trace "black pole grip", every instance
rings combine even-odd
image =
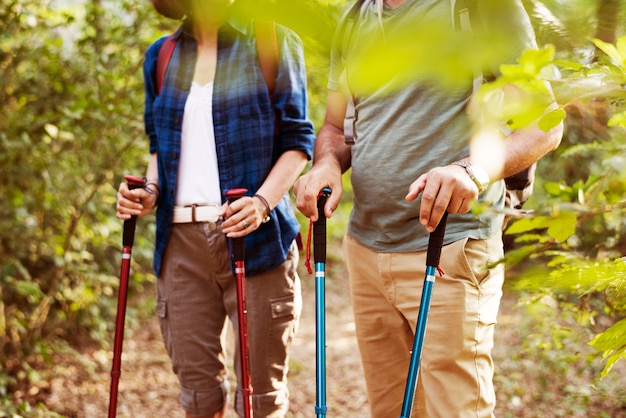
[[[326,217],[324,213],[324,208],[328,196],[331,192],[331,189],[323,187],[317,201],[318,219],[313,223],[314,247],[314,261],[325,263],[326,261]]]
[[[236,261],[244,261],[245,257],[245,250],[244,239],[242,238],[231,238],[233,255],[233,260]]]
[[[244,238],[231,238],[231,244],[233,261],[245,261],[245,245]],[[229,189],[226,193],[229,203],[233,202],[244,196],[244,195],[248,190],[244,188],[237,188],[235,189]]]
[[[438,266],[439,264],[445,231],[448,213],[445,212],[435,230],[430,234],[428,247],[427,252],[426,266]]]
[[[136,221],[137,216],[133,216],[129,219],[124,221],[123,226],[123,246],[127,246],[132,247],[134,244],[134,240]],[[139,177],[126,175],[125,179],[128,185],[129,190],[132,190],[144,187],[145,183],[144,179]]]

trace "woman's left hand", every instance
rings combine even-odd
[[[266,209],[263,203],[259,199],[247,196],[244,196],[232,202],[228,202],[223,205],[221,210],[221,214],[224,218],[222,225],[222,231],[230,238],[236,238],[243,237],[258,229],[262,223],[265,216]]]

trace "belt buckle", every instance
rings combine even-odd
[[[191,223],[195,223],[204,222],[204,220],[198,220],[197,217],[197,208],[200,207],[211,207],[215,208],[219,211],[219,205],[213,204],[206,205],[198,204],[193,204],[189,205],[186,205],[182,208],[187,208],[191,209]],[[207,222],[217,224],[217,221],[209,221]]]
[[[191,205],[192,223],[196,223],[196,209],[198,205],[197,204],[193,204]]]

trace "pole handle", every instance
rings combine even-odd
[[[130,175],[125,175],[124,177],[127,183],[130,190],[132,190],[143,187],[145,185],[145,181],[144,178]]]
[[[445,212],[442,217],[438,225],[434,231],[430,234],[429,238],[429,242],[427,251],[427,255],[426,266],[433,266],[437,267],[439,265],[445,232],[448,214],[448,212]]]
[[[129,219],[124,221],[123,226],[123,247],[132,247],[134,243],[134,240],[136,221],[137,216],[133,216]],[[126,175],[124,177],[128,185],[129,190],[132,190],[144,187],[145,183],[144,179],[136,176]]]
[[[321,190],[317,201],[318,219],[313,223],[314,246],[314,261],[326,263],[326,237],[327,233],[326,226],[327,220],[324,213],[324,209],[327,199],[331,192],[331,188],[325,187]]]
[[[244,261],[245,257],[245,244],[243,238],[232,238],[231,242],[233,254],[233,261]],[[229,204],[243,197],[248,190],[244,188],[235,188],[227,191],[226,194]]]

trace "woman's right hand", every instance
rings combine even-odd
[[[138,188],[130,190],[126,182],[122,182],[119,187],[117,195],[116,214],[117,219],[127,220],[134,216],[142,217],[150,213],[156,205],[159,195],[158,196],[159,191],[148,185],[154,193],[150,193],[144,188]]]

